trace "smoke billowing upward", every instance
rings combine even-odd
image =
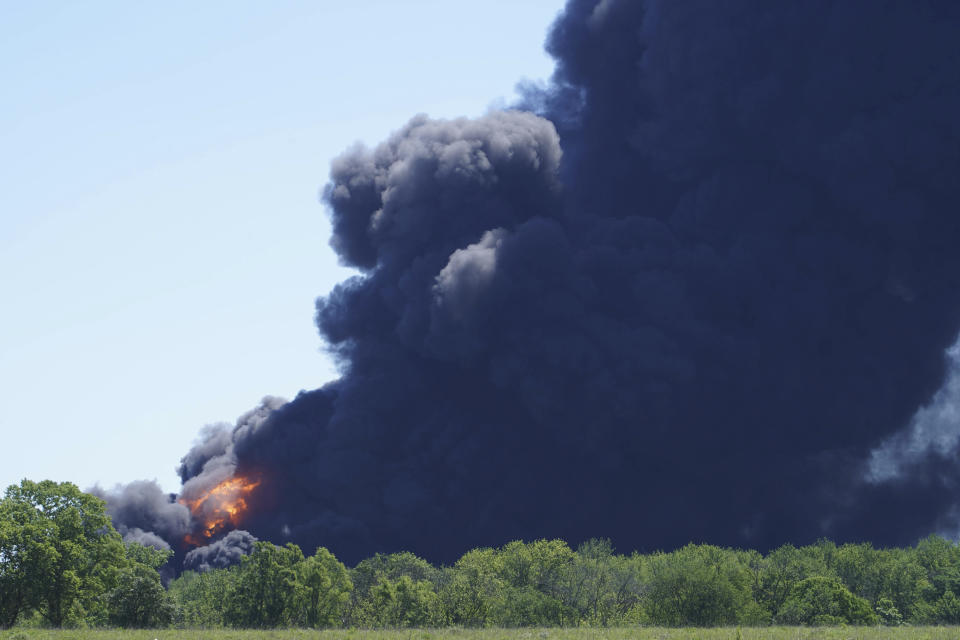
[[[419,115],[374,150],[356,146],[335,160],[324,196],[333,220],[332,248],[360,273],[317,302],[316,324],[342,368],[341,379],[286,403],[270,398],[231,428],[209,428],[179,467],[187,501],[236,474],[263,479],[240,526],[262,539],[328,547],[349,563],[377,551],[410,550],[436,561],[450,561],[471,547],[542,536],[579,540],[606,535],[621,549],[670,547],[694,540],[762,548],[824,536],[899,544],[952,524],[958,438],[941,424],[936,447],[910,447],[911,416],[935,397],[948,369],[945,354],[960,328],[960,40],[960,6],[953,2],[812,1],[801,3],[605,0],[571,0],[547,37],[558,67],[549,85],[529,88],[519,108],[472,120],[436,121]],[[880,459],[897,461],[896,471],[877,472]]]
[[[93,490],[95,494],[107,501],[109,513],[118,532],[128,541],[133,541],[160,549],[168,549],[192,530],[191,514],[185,506],[171,499],[156,482],[144,481],[136,481],[112,491],[104,491],[98,487]]]

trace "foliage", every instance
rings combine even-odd
[[[54,562],[54,550],[48,542],[53,536],[52,524],[41,512],[26,501],[12,499],[9,495],[0,502],[0,629],[11,627],[22,614],[40,606],[42,583],[39,579]]]
[[[289,544],[282,548],[267,542],[256,542],[252,553],[243,559],[224,606],[224,618],[226,623],[234,626],[248,628],[267,628],[287,625],[297,617],[292,605],[298,592],[297,565],[304,560],[302,552],[296,545]]]
[[[10,627],[20,616],[37,613],[50,626],[58,627],[88,623],[100,624],[134,615],[141,623],[147,615],[152,622],[168,623],[170,608],[164,604],[167,598],[155,569],[167,559],[142,549],[127,551],[106,513],[104,502],[95,496],[82,492],[74,484],[23,480],[22,484],[9,486],[0,505],[0,628]]]
[[[822,554],[817,552],[812,552],[811,548],[800,549],[788,544],[778,548],[754,565],[759,574],[755,580],[755,600],[775,617],[779,614],[780,610],[793,588],[800,580],[813,575],[832,575]]]
[[[158,637],[162,640],[504,640],[512,637],[518,640],[737,640],[877,640],[956,640],[960,631],[957,627],[904,627],[899,628],[879,627],[863,627],[852,629],[845,627],[822,628],[785,627],[741,628],[739,637],[736,629],[725,627],[705,629],[651,627],[607,628],[544,628],[509,631],[498,629],[459,629],[331,630],[281,629],[275,630],[189,630],[137,631],[117,629],[92,629],[61,631],[20,628],[0,633],[0,640],[153,640]]]
[[[114,626],[127,628],[182,627],[322,628],[525,627],[635,628],[639,626],[762,626],[774,623],[800,625],[885,625],[889,628],[923,624],[960,624],[960,549],[956,543],[933,535],[913,547],[880,549],[864,543],[837,545],[825,539],[801,548],[787,544],[766,554],[693,543],[671,552],[617,554],[609,540],[588,540],[574,550],[563,540],[512,541],[501,547],[469,550],[451,566],[437,567],[411,553],[377,554],[348,569],[326,547],[305,558],[299,547],[259,542],[237,567],[184,573],[164,587],[157,572],[170,559],[170,552],[122,542],[108,520],[103,502],[67,484],[25,482],[9,488],[0,503],[0,626]]]
[[[780,622],[787,624],[823,626],[842,624],[876,624],[877,616],[871,609],[868,601],[851,593],[837,577],[813,576],[800,581],[793,587],[778,616]]]
[[[301,613],[297,622],[313,628],[335,626],[343,623],[346,609],[353,586],[346,568],[327,548],[319,547],[315,554],[298,564],[296,577],[299,584],[299,604],[298,609]]]
[[[129,562],[120,575],[115,588],[108,594],[109,614],[108,618],[111,625],[129,628],[154,628],[168,626],[174,618],[175,608],[173,600],[163,587],[157,570],[169,560],[172,552],[158,550],[131,542],[126,549]]]
[[[359,626],[380,628],[425,627],[437,626],[440,621],[439,599],[430,582],[414,580],[407,575],[403,575],[395,581],[383,576],[370,592],[369,598],[364,601],[355,613],[354,620]]]
[[[189,570],[170,583],[168,590],[175,604],[175,621],[180,626],[195,628],[211,628],[224,626],[224,609],[237,577],[237,571],[233,569],[223,569],[197,573]]]
[[[903,616],[892,601],[888,598],[884,597],[879,599],[875,607],[875,610],[882,624],[889,626],[900,626],[903,622]]]
[[[735,624],[748,614],[752,615],[751,577],[746,567],[738,563],[734,555],[717,547],[692,544],[670,554],[658,553],[650,557],[650,590],[646,600],[650,622],[670,626],[702,626]]]
[[[490,614],[499,595],[503,593],[504,586],[496,550],[487,548],[469,551],[457,561],[455,565],[445,573],[443,587],[440,595],[446,615],[446,623],[461,626],[489,626],[492,622]]]

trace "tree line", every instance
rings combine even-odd
[[[168,624],[175,618],[175,604],[162,585],[158,570],[171,557],[171,552],[124,542],[114,529],[101,499],[81,491],[72,483],[38,482],[24,480],[21,484],[9,486],[0,502],[0,629],[9,628],[21,619],[52,627],[85,625],[98,626],[154,626]]]
[[[169,559],[169,552],[123,542],[111,525],[103,502],[67,483],[25,481],[9,488],[0,504],[0,629],[17,623],[49,626],[192,627],[478,627],[659,625],[663,626],[788,625],[960,624],[960,545],[933,535],[911,547],[877,549],[868,543],[838,545],[827,540],[800,547],[785,545],[766,554],[694,543],[670,552],[618,554],[607,540],[590,540],[573,549],[563,540],[514,541],[497,548],[471,549],[451,566],[435,566],[411,553],[377,554],[349,569],[323,546],[307,557],[298,546],[257,542],[252,552],[233,567],[184,573],[164,586],[157,570]]]

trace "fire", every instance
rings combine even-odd
[[[204,524],[199,533],[188,534],[184,539],[187,544],[198,546],[205,545],[215,535],[225,530],[228,526],[237,527],[248,507],[247,498],[261,483],[260,479],[238,476],[225,480],[193,499],[180,498],[180,502],[188,507],[195,518]]]

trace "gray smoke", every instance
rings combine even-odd
[[[958,450],[960,443],[960,342],[947,351],[948,372],[944,384],[936,393],[928,404],[919,409],[912,419],[908,427],[888,438],[870,452],[866,477],[872,483],[892,482],[922,474],[922,467],[932,458],[950,460]]]
[[[158,535],[152,532],[142,530],[135,527],[133,528],[125,528],[125,532],[122,534],[124,542],[129,543],[133,542],[148,547],[152,547],[158,550],[171,550],[170,544]]]
[[[115,528],[126,540],[130,540],[158,548],[169,548],[176,545],[193,527],[189,510],[164,491],[155,481],[136,481],[123,486],[119,485],[110,490],[95,487],[89,491],[107,502],[107,512],[112,519]],[[158,544],[162,540],[164,545]]]
[[[126,485],[119,485],[110,490],[95,487],[89,491],[105,500],[114,525],[125,541],[132,541],[162,549],[174,549],[177,553],[174,562],[178,565],[188,545],[185,538],[200,531],[205,518],[216,505],[204,503],[194,515],[184,503],[197,498],[221,482],[234,476],[237,463],[233,450],[233,438],[246,436],[256,431],[273,411],[286,402],[276,397],[265,397],[259,406],[245,413],[232,425],[221,423],[204,426],[190,451],[183,457],[177,470],[184,482],[178,496],[166,494],[155,481],[136,481]],[[246,542],[251,536],[232,536],[217,547],[218,557],[231,558],[251,548]],[[200,553],[193,558],[207,557]]]
[[[250,554],[257,539],[248,532],[241,530],[233,530],[220,539],[206,546],[193,549],[186,554],[183,564],[184,570],[190,570],[202,572],[214,569],[226,568],[239,563],[243,556]]]

